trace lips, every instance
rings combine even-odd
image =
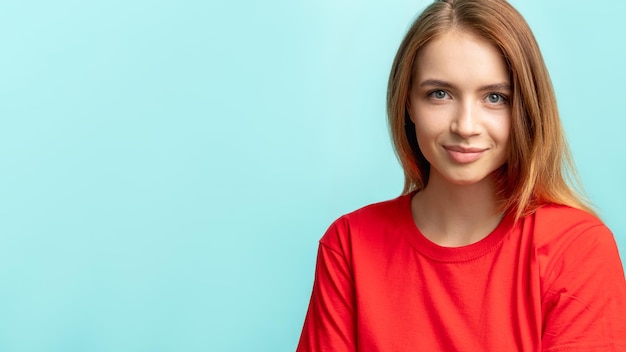
[[[452,160],[458,163],[470,163],[475,161],[479,159],[482,155],[489,148],[464,147],[460,146],[443,146]]]

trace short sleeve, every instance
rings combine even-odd
[[[577,234],[562,250],[551,266],[550,279],[545,282],[542,304],[543,318],[543,332],[542,341],[543,351],[626,351],[626,283],[623,269],[615,241],[610,231],[603,225],[596,225]]]
[[[341,352],[356,351],[356,330],[355,323],[356,319],[354,285],[352,274],[345,252],[338,245],[337,237],[340,231],[338,222],[335,222],[327,232],[320,242],[318,252],[313,289],[300,340],[296,352]]]

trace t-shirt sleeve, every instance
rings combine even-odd
[[[320,242],[318,251],[315,276],[312,293],[300,340],[296,352],[341,352],[356,351],[355,304],[354,287],[352,273],[345,251],[339,245],[338,237],[340,230],[337,221],[327,232]]]
[[[626,283],[623,269],[615,241],[609,229],[602,225],[596,225],[578,233],[560,248],[555,249],[555,258],[550,264],[550,269],[546,276],[542,303],[543,321],[542,347],[544,351],[626,351]]]

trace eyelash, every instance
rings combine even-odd
[[[489,99],[492,96],[496,96],[500,98],[500,101],[497,103],[492,103],[495,104],[504,104],[509,102],[508,98],[506,95],[498,93],[489,93],[485,98],[485,99]]]
[[[445,98],[450,96],[450,94],[444,90],[440,89],[436,89],[428,92],[427,95],[430,99],[431,98],[438,100],[441,100]],[[490,103],[496,105],[508,103],[509,99],[506,95],[500,93],[496,93],[492,92],[487,94],[484,99],[486,100],[490,98],[492,96],[498,96],[500,99],[500,101],[496,103]],[[436,92],[437,93],[443,93],[447,96],[439,98],[435,97]]]
[[[442,98],[438,98],[434,96],[436,95],[434,94],[442,92],[448,96],[450,95],[444,90],[438,89],[437,90],[433,90],[428,92],[427,95],[430,98],[434,98],[438,100],[444,99]]]

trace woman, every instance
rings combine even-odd
[[[389,121],[395,148],[405,173],[404,195],[390,201],[371,205],[339,218],[321,238],[313,292],[297,351],[626,351],[626,282],[614,238],[581,197],[566,183],[570,162],[548,73],[533,35],[521,15],[504,0],[449,0],[432,3],[419,17],[408,32],[397,53],[390,76],[387,101]]]

